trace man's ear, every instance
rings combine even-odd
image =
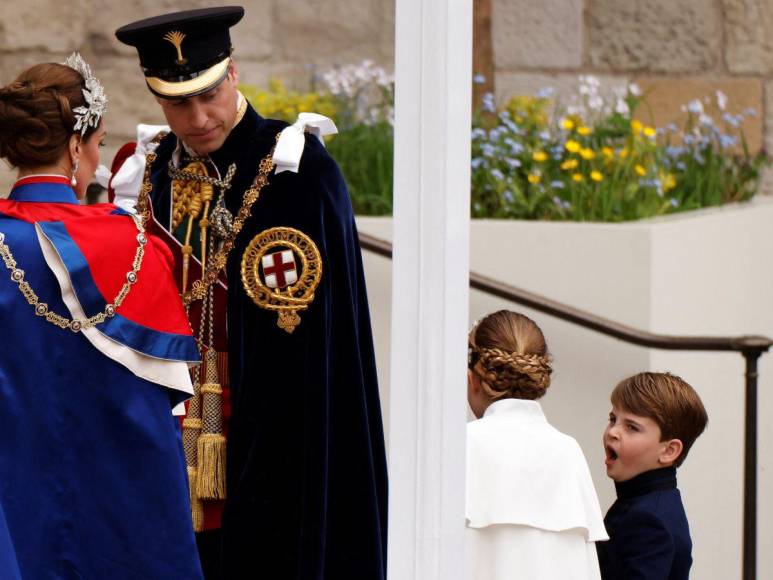
[[[238,85],[238,74],[236,64],[235,62],[232,58],[229,64],[229,73],[228,73],[231,78],[232,82],[236,85]]]
[[[681,456],[683,449],[683,444],[681,440],[677,439],[672,439],[663,443],[665,443],[658,460],[661,464],[668,465],[672,464]]]

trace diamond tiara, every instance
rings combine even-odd
[[[83,136],[90,127],[97,127],[101,118],[106,113],[108,101],[103,87],[97,78],[93,76],[91,68],[76,50],[69,56],[64,64],[75,70],[83,76],[86,85],[82,90],[87,106],[81,106],[73,109],[76,121],[73,131],[78,132]]]

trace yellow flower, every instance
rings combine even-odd
[[[561,127],[566,130],[572,130],[575,126],[575,122],[568,118],[563,118],[561,121]]]
[[[647,172],[647,171],[642,165],[638,164],[636,164],[634,168],[635,172],[640,176],[645,176]]]
[[[533,173],[528,175],[527,179],[528,179],[529,183],[534,184],[540,183],[541,177],[539,174],[533,174]]]
[[[572,175],[572,180],[576,182],[582,182],[584,178],[582,174],[576,173]]]
[[[582,126],[578,127],[577,131],[580,135],[585,136],[589,135],[592,133],[592,129],[589,127],[585,126]]]
[[[560,167],[564,170],[568,170],[575,169],[578,165],[578,160],[573,158],[572,159],[568,159],[562,163]]]
[[[603,155],[608,159],[612,159],[614,156],[614,150],[610,147],[603,147],[602,150]]]
[[[591,179],[597,182],[599,182],[603,180],[603,176],[601,172],[595,170],[593,171],[592,171],[590,175]]]
[[[631,121],[630,125],[633,133],[637,135],[641,133],[643,129],[643,124],[639,121],[635,119]]]
[[[654,138],[657,134],[657,132],[655,128],[647,126],[643,130],[644,135],[650,138]]]
[[[669,191],[675,188],[677,183],[674,175],[670,173],[662,178],[663,188],[665,192]]]
[[[573,153],[577,153],[581,148],[581,144],[574,140],[568,140],[565,145],[566,149],[571,152]]]
[[[580,153],[581,157],[586,160],[590,160],[594,158],[595,157],[595,153],[590,149],[586,148],[581,148]]]
[[[619,155],[621,158],[625,158],[628,156],[629,152],[628,148],[624,148],[620,151]]]
[[[543,162],[547,160],[548,159],[548,155],[543,151],[535,151],[532,156],[535,161],[539,162]]]

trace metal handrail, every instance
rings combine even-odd
[[[669,350],[718,351],[740,352],[745,358],[745,426],[744,455],[744,491],[743,580],[756,580],[757,524],[757,417],[758,358],[773,346],[773,340],[767,337],[754,335],[729,337],[716,336],[677,336],[652,333],[628,326],[470,271],[470,288],[525,306],[571,323],[639,346]],[[364,233],[359,233],[360,245],[364,250],[392,259],[392,243]]]

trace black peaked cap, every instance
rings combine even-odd
[[[177,12],[140,20],[121,27],[114,33],[120,41],[137,49],[141,66],[152,91],[161,96],[182,97],[200,93],[210,89],[222,80],[224,61],[230,57],[232,50],[229,29],[243,18],[244,10],[240,5]],[[215,70],[216,65],[222,65]]]

